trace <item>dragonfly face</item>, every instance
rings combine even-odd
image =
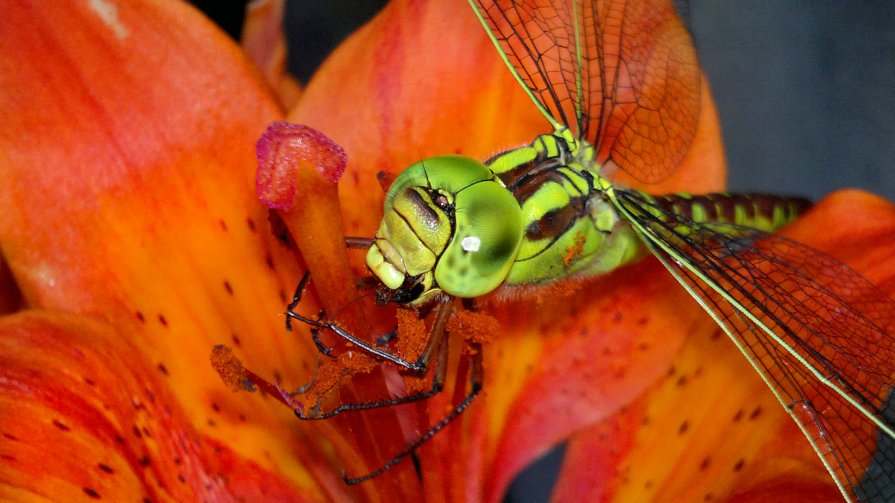
[[[492,172],[479,161],[460,156],[440,156],[424,160],[408,168],[397,177],[386,196],[384,214],[379,229],[366,257],[367,266],[386,288],[396,291],[393,296],[413,306],[426,303],[442,292],[454,297],[469,298],[487,294],[503,283],[518,252],[522,238],[522,219],[519,204]]]

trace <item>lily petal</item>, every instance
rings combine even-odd
[[[286,109],[292,108],[301,96],[302,86],[286,72],[287,53],[285,35],[283,28],[283,19],[285,8],[285,0],[253,0],[248,5],[241,38],[243,48],[252,60],[261,70],[270,86],[276,93],[282,106]]]
[[[0,498],[8,500],[38,497],[58,501],[100,500],[125,501],[185,501],[214,500],[319,501],[321,495],[296,488],[289,480],[239,456],[231,446],[201,433],[189,423],[184,409],[177,404],[170,390],[168,370],[144,358],[126,335],[103,323],[79,316],[32,311],[2,318],[0,327],[0,417],[4,418],[0,433]]]
[[[842,496],[804,436],[743,357],[717,327],[703,325],[693,331],[674,360],[673,371],[619,416],[577,434],[570,444],[554,498],[558,501],[623,501],[660,499],[672,501],[841,501]],[[891,296],[895,296],[895,269],[890,258],[895,250],[895,205],[860,191],[842,191],[822,200],[813,210],[784,230],[783,234],[833,256],[851,266]]]
[[[241,50],[188,6],[176,2],[93,2],[48,6],[9,1],[0,8],[5,27],[0,33],[0,107],[5,118],[0,128],[0,250],[26,307],[85,315],[112,325],[131,345],[112,349],[143,354],[150,368],[164,368],[172,403],[184,404],[184,426],[234,450],[234,467],[251,462],[307,490],[323,485],[335,499],[346,491],[328,457],[317,449],[342,442],[327,425],[296,430],[293,416],[282,408],[258,406],[259,396],[230,395],[206,361],[210,346],[221,341],[231,345],[260,372],[272,376],[296,369],[309,376],[317,362],[311,342],[298,342],[282,329],[282,309],[299,275],[293,255],[267,230],[267,210],[255,199],[255,141],[269,123],[280,118],[278,105]],[[114,385],[104,390],[115,397]]]

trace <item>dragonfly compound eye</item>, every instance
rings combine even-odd
[[[523,232],[522,214],[518,203],[508,190],[495,180],[487,180],[470,185],[456,193],[454,204],[455,229],[449,244],[439,259],[435,269],[435,279],[439,287],[450,295],[466,298],[477,297],[491,292],[504,282],[521,245]]]
[[[438,288],[453,296],[473,297],[485,294],[499,286],[505,279],[522,240],[522,224],[521,211],[515,199],[496,179],[492,172],[479,161],[461,156],[452,155],[429,158],[410,166],[395,179],[386,196],[383,218],[375,240],[367,254],[367,266],[389,289],[404,288],[407,278],[418,278],[419,283],[433,285],[419,297],[426,298],[431,289]]]

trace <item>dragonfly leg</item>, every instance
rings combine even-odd
[[[344,403],[330,411],[321,414],[307,415],[297,408],[293,409],[296,416],[304,420],[315,420],[326,419],[347,411],[355,411],[394,406],[429,399],[442,391],[447,370],[449,339],[443,335],[437,337],[433,334],[430,340],[437,338],[437,352],[434,356],[435,370],[431,386],[429,390],[397,398],[355,403]]]
[[[292,320],[294,317],[294,310],[300,302],[305,288],[310,278],[310,271],[304,273],[296,288],[291,302],[287,306],[285,325],[287,331],[292,331]]]
[[[312,336],[312,340],[320,353],[326,356],[334,357],[331,353],[333,348],[325,346],[320,338],[320,330],[317,328],[311,328],[310,331]]]
[[[310,277],[309,273],[305,273],[298,285],[292,302],[287,306],[286,317],[286,330],[291,330],[292,324],[291,320],[298,320],[310,326],[312,330],[326,329],[331,331],[336,335],[370,356],[389,362],[403,369],[412,371],[419,374],[423,374],[427,371],[429,361],[438,345],[439,340],[444,334],[444,328],[452,311],[452,297],[445,295],[438,299],[439,304],[437,317],[426,346],[420,356],[414,361],[409,361],[383,349],[361,340],[335,322],[309,318],[293,311],[300,301],[305,287]],[[315,344],[322,353],[329,355],[331,349],[324,347],[318,336],[315,340]]]
[[[392,359],[385,358],[394,364],[396,359],[407,364],[399,366],[419,374],[425,374],[434,355],[435,358],[435,370],[432,386],[429,390],[399,398],[355,403],[345,403],[326,413],[308,415],[298,408],[293,408],[295,415],[302,420],[315,420],[329,418],[343,412],[394,406],[431,398],[442,390],[446,371],[448,344],[446,326],[453,309],[452,298],[443,297],[438,306],[436,316],[425,347],[415,362],[407,362],[388,352],[363,343],[358,345],[360,349],[370,353],[375,357],[387,353]],[[328,324],[306,318],[295,313],[291,309],[285,314],[291,318],[310,324],[315,343],[322,353],[329,355],[331,349],[323,346],[319,339],[320,328],[328,328],[341,335],[340,331],[348,333],[334,324]],[[295,296],[300,299],[300,291]],[[332,330],[334,325],[338,330]]]
[[[285,324],[287,331],[292,331],[292,319],[301,319],[294,316],[294,310],[300,302],[304,291],[310,278],[310,272],[305,272],[295,290],[291,303],[287,305],[287,308]],[[319,328],[312,327],[311,332],[313,341],[319,352],[327,356],[331,356],[332,349],[325,346],[320,338]],[[323,317],[322,311],[318,316],[319,319]]]
[[[346,484],[353,485],[367,481],[380,475],[397,464],[406,457],[414,454],[417,448],[432,438],[466,410],[481,390],[483,381],[484,373],[482,361],[482,349],[480,344],[470,343],[471,349],[466,357],[470,362],[468,371],[470,382],[470,391],[462,401],[447,415],[434,425],[425,433],[412,442],[387,462],[377,469],[364,475],[355,477],[349,477],[343,472],[342,476]]]

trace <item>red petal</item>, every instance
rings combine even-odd
[[[169,387],[170,377],[165,366],[156,366],[140,354],[126,336],[104,324],[76,316],[31,312],[0,320],[0,417],[4,418],[0,431],[0,495],[4,500],[37,497],[58,501],[101,499],[116,501],[168,501],[227,500],[304,501],[321,498],[307,483],[302,490],[271,469],[271,462],[256,463],[240,457],[227,445],[198,431],[190,424],[187,413],[176,403]],[[206,421],[212,424],[238,412],[222,400]]]

